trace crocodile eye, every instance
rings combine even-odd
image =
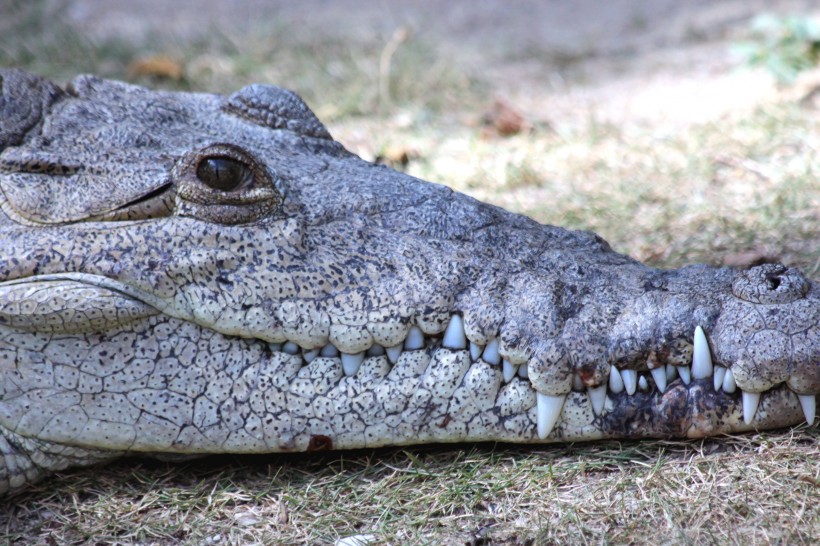
[[[208,186],[214,189],[226,192],[234,191],[241,188],[253,179],[253,175],[248,165],[229,157],[206,157],[201,160],[198,165],[196,171],[196,175],[199,180]]]

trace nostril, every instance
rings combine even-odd
[[[743,300],[754,303],[771,304],[780,304],[789,303],[803,297],[809,289],[809,284],[805,277],[797,270],[780,264],[763,264],[744,271],[738,271],[732,285],[732,291],[735,296]]]
[[[767,281],[769,290],[777,290],[777,288],[781,285],[781,281],[779,277],[777,276],[771,276],[766,278]]]

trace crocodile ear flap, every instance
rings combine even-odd
[[[298,95],[286,89],[270,85],[254,84],[245,87],[226,98],[223,108],[226,112],[237,115],[259,125],[266,126],[271,128],[288,130],[304,136],[333,140],[326,128]]]
[[[44,111],[53,103],[63,96],[64,92],[55,84],[47,80],[17,69],[2,69],[0,73],[0,126],[0,150],[10,146],[18,145],[23,142],[27,133],[34,127],[42,121]]]

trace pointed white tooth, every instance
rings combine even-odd
[[[304,351],[303,356],[304,360],[308,363],[312,362],[315,358],[319,356],[321,350],[317,349],[312,349],[314,350]]]
[[[333,345],[329,343],[321,349],[320,354],[323,357],[338,357],[339,353],[338,349]]]
[[[693,358],[691,371],[692,375],[695,379],[704,379],[713,375],[713,365],[710,351],[706,337],[701,327],[697,326],[694,333],[694,337]]]
[[[503,359],[502,368],[503,378],[505,383],[509,383],[515,376],[518,370],[518,366],[512,365],[507,359]]]
[[[282,348],[282,351],[288,354],[295,355],[301,353],[301,348],[294,342],[289,341],[285,343]]]
[[[815,396],[811,394],[805,395],[798,395],[799,400],[803,410],[804,415],[808,424],[811,425],[814,423],[816,411],[816,400]]]
[[[726,368],[722,366],[716,365],[714,368],[714,376],[713,383],[715,392],[720,391],[723,383],[726,372]]]
[[[282,343],[269,343],[269,347],[272,352],[282,352]]]
[[[642,391],[647,391],[649,388],[647,380],[645,376],[641,375],[638,379],[638,389]]]
[[[610,370],[609,383],[609,388],[612,392],[617,394],[623,392],[624,388],[624,383],[621,375],[616,367],[612,366]]]
[[[403,344],[399,344],[392,347],[386,348],[386,353],[389,360],[391,364],[395,364],[398,360],[402,352],[403,348]]]
[[[660,393],[664,393],[667,385],[667,378],[665,366],[661,366],[650,370],[650,372],[656,385]]]
[[[752,422],[759,403],[761,394],[758,393],[742,391],[743,418],[745,423],[748,425]]]
[[[537,431],[539,439],[545,439],[552,431],[561,414],[562,409],[567,395],[548,395],[537,392]]]
[[[600,415],[605,405],[606,399],[607,385],[603,384],[598,387],[588,388],[587,393],[591,403],[593,410],[596,415]]]
[[[677,368],[671,364],[666,364],[666,373],[667,383],[674,381],[678,376]]]
[[[457,350],[466,349],[467,343],[463,323],[463,318],[459,315],[453,315],[445,331],[442,342],[442,346],[449,349],[453,349]]]
[[[529,378],[528,373],[528,363],[523,363],[525,364],[520,365],[518,369],[518,376],[523,379],[527,379]]]
[[[405,342],[404,346],[406,350],[418,350],[424,348],[424,335],[420,328],[416,326],[412,326],[409,331]]]
[[[626,391],[628,395],[632,395],[636,392],[637,382],[637,371],[629,369],[624,369],[620,371],[623,382]]]
[[[689,385],[691,382],[691,371],[689,366],[677,366],[677,371],[681,378],[681,379],[685,385]]]
[[[727,368],[724,377],[722,387],[724,392],[731,394],[736,391],[736,384],[734,379],[732,370],[729,368]]]
[[[374,344],[372,347],[367,350],[366,355],[369,357],[381,356],[385,354],[385,350],[382,346],[378,344]]]
[[[576,391],[577,392],[581,392],[587,389],[583,382],[580,376],[578,375],[574,375],[572,389]]]
[[[469,344],[470,355],[472,361],[477,361],[481,356],[483,350],[482,346],[470,341]]]
[[[344,374],[347,376],[353,376],[358,370],[364,359],[365,353],[363,352],[352,354],[342,352],[341,358]]]
[[[495,365],[500,364],[501,360],[500,355],[498,351],[499,347],[499,341],[496,337],[488,342],[484,349],[482,357],[484,361],[490,364]]]

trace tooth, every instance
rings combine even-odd
[[[304,360],[308,363],[312,362],[315,358],[319,356],[321,350],[317,349],[313,349],[313,350],[303,352],[303,356]]]
[[[470,341],[469,344],[470,355],[472,361],[477,361],[481,356],[483,350],[482,346]]]
[[[624,383],[620,373],[616,367],[612,366],[610,370],[609,383],[609,389],[614,393],[621,393],[624,389]]]
[[[731,394],[735,392],[736,388],[736,384],[734,379],[732,370],[729,368],[727,368],[724,377],[722,386],[724,392]]]
[[[381,356],[385,354],[385,350],[382,346],[378,344],[374,344],[371,348],[367,350],[366,354],[368,357]]]
[[[394,346],[386,348],[386,353],[389,361],[393,364],[397,362],[402,352],[403,348],[403,344],[400,343]]]
[[[518,367],[511,364],[507,359],[503,359],[503,363],[502,368],[503,378],[505,383],[509,383],[515,376],[518,370]]]
[[[412,326],[409,331],[405,342],[404,346],[406,350],[418,350],[424,348],[424,337],[423,333],[418,326]]]
[[[667,383],[667,379],[666,370],[664,366],[660,366],[660,367],[649,370],[655,382],[656,386],[661,394],[665,391]]]
[[[498,351],[499,346],[499,342],[496,337],[488,342],[484,349],[482,357],[484,361],[490,364],[496,365],[500,364],[501,360],[500,355]]]
[[[716,365],[714,369],[714,377],[713,382],[715,392],[720,391],[722,386],[726,372],[726,368],[722,366]]]
[[[806,395],[798,395],[798,398],[801,404],[806,420],[809,425],[813,424],[815,418],[816,408],[816,397],[812,394],[808,394]]]
[[[643,376],[639,376],[638,381],[638,386],[639,390],[643,391],[647,391],[649,387],[645,376],[641,375]]]
[[[269,347],[272,352],[281,352],[282,350],[282,343],[269,343]]]
[[[691,382],[691,371],[689,366],[678,366],[677,369],[679,375],[680,375],[681,379],[685,385],[689,385]]]
[[[578,392],[582,392],[582,391],[586,390],[586,388],[580,376],[578,375],[574,375],[573,380],[573,384],[572,389]]]
[[[450,320],[443,337],[442,346],[445,348],[458,350],[467,348],[466,338],[463,323],[463,318],[459,315],[453,315]]]
[[[338,357],[339,353],[338,349],[333,345],[329,343],[321,349],[320,354],[323,357]]]
[[[760,393],[742,391],[743,418],[745,423],[748,425],[752,422],[760,400]]]
[[[593,410],[596,415],[600,415],[605,405],[607,386],[608,385],[604,384],[593,388],[588,388],[587,393],[591,403]]]
[[[675,380],[675,378],[679,376],[678,375],[677,370],[675,366],[671,364],[667,364],[666,367],[666,374],[667,382],[671,382]]]
[[[345,376],[353,376],[358,370],[364,359],[364,352],[361,352],[353,354],[347,353],[342,353],[341,360]]]
[[[518,369],[518,376],[523,379],[527,379],[529,378],[528,373],[528,363],[523,363],[525,364],[520,365]]]
[[[637,371],[629,369],[624,369],[620,371],[623,382],[626,391],[628,395],[632,395],[636,392],[637,376]]]
[[[713,367],[710,350],[704,333],[701,327],[697,325],[694,335],[694,342],[692,368],[691,367],[692,376],[696,379],[704,379],[713,375]]]
[[[295,343],[289,341],[285,343],[282,348],[282,351],[288,354],[295,355],[301,352],[301,348]]]
[[[545,439],[552,431],[561,414],[562,408],[567,395],[548,395],[537,392],[537,430],[539,439]]]

